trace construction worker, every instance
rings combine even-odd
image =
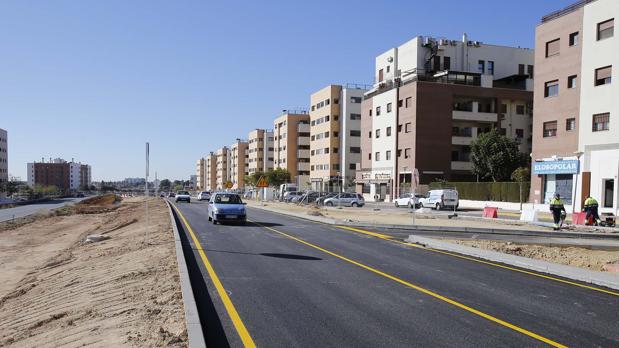
[[[550,211],[552,212],[554,224],[553,227],[554,231],[559,230],[562,223],[562,219],[566,216],[566,212],[563,201],[558,193],[555,193],[553,198],[550,203]]]
[[[593,219],[592,223],[593,222],[595,226],[598,226],[600,219],[598,213],[598,203],[596,199],[590,196],[588,196],[584,203],[584,209],[583,209],[586,213],[586,225],[590,225],[590,219]]]

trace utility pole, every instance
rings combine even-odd
[[[149,142],[146,142],[145,175],[145,240],[146,244],[150,243],[149,242],[149,231],[148,226],[149,216],[148,205],[149,191],[148,187],[149,167]]]

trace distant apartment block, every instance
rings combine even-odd
[[[63,191],[78,190],[82,187],[90,186],[92,182],[91,177],[91,166],[73,161],[69,162],[59,158],[45,162],[43,158],[41,162],[33,162],[27,164],[28,186],[33,187],[36,185],[51,186],[55,186]]]
[[[247,151],[248,147],[248,142],[240,139],[236,139],[236,140],[230,147],[230,170],[229,178],[233,185],[231,189],[236,190],[244,190],[245,186],[245,176],[248,175],[247,166],[248,155]]]
[[[203,190],[213,191],[217,189],[217,156],[214,152],[210,152],[209,154],[205,156],[205,185]]]
[[[327,192],[350,190],[354,191],[354,183],[356,171],[356,164],[361,161],[361,149],[360,145],[361,133],[361,103],[366,90],[361,86],[352,85],[343,87],[339,85],[330,85],[310,95],[310,178],[312,190]],[[306,155],[308,150],[298,149]]]
[[[196,161],[196,175],[197,179],[196,188],[198,190],[204,190],[206,187],[206,160],[205,158],[201,158]]]
[[[250,175],[258,171],[264,172],[273,169],[274,161],[274,136],[272,130],[260,129],[256,129],[248,133],[248,148],[247,152],[248,156],[247,165],[247,173]]]
[[[283,114],[274,120],[274,168],[280,168],[288,170],[291,176],[291,181],[297,184],[300,189],[309,188],[310,166],[310,115],[305,111],[290,111],[284,110]]]
[[[6,130],[0,128],[0,197],[5,197],[3,196],[7,193],[3,192],[4,186],[8,181],[8,134]]]
[[[230,158],[230,149],[227,147],[222,147],[216,151],[216,189],[221,190],[226,188],[226,184],[230,179],[230,165],[231,167]]]
[[[428,184],[437,179],[453,181],[474,181],[470,156],[470,144],[478,135],[494,128],[519,142],[521,151],[530,154],[533,93],[534,51],[530,49],[490,45],[470,40],[465,33],[460,41],[419,36],[398,47],[390,49],[376,58],[374,87],[363,96],[361,117],[361,162],[356,174],[357,192],[363,193],[367,200],[390,201],[399,194],[411,191],[414,169],[420,172],[420,184]]]
[[[586,0],[544,16],[536,29],[534,121],[533,130],[531,201],[547,204],[555,192],[559,193],[567,203],[575,205],[576,210],[581,210],[583,200],[589,195],[597,198],[602,213],[618,213],[619,188],[618,184],[619,162],[619,104],[616,99],[619,94],[619,87],[613,78],[619,65],[619,40],[614,35],[614,22],[619,16],[619,2],[612,0]]]

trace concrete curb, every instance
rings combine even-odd
[[[344,221],[324,217],[320,217],[285,211],[257,205],[250,205],[249,207],[295,217],[306,220],[328,224],[372,228],[395,229],[411,231],[441,232],[450,233],[491,234],[507,235],[552,237],[575,238],[604,239],[619,239],[619,234],[593,233],[569,232],[549,232],[530,230],[519,230],[488,228],[445,226],[402,225],[374,224],[368,223]]]
[[[199,348],[206,347],[206,345],[195,299],[190,281],[180,236],[174,216],[174,213],[170,203],[166,200],[168,206],[174,234],[176,252],[180,283],[183,298],[185,319],[188,337],[189,348]]]
[[[549,274],[585,282],[619,290],[619,276],[599,271],[592,271],[570,266],[558,264],[540,260],[502,253],[494,251],[471,247],[425,237],[410,235],[406,241],[412,243],[420,244],[430,248],[448,251],[511,265],[527,269]]]

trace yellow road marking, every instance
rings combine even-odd
[[[209,275],[213,282],[219,295],[234,326],[243,343],[244,347],[256,347],[256,346],[251,336],[245,326],[223,286],[219,278],[203,250],[203,249],[200,243],[188,222],[184,216],[173,203],[172,205],[187,228],[198,250],[200,256],[207,270]]]
[[[529,271],[516,268],[466,256],[446,251],[425,247],[419,245],[397,240],[390,236],[357,228],[352,228],[348,226],[336,225],[337,228],[347,230],[372,236],[381,239],[389,240],[396,243],[418,248],[434,252],[484,264],[501,268],[534,276],[567,284],[616,296],[619,296],[619,292],[612,291],[586,285],[571,281]]]
[[[566,347],[566,346],[525,329],[497,318],[434,292],[391,275],[366,265],[325,249],[321,247],[286,233],[250,220],[247,220],[253,223],[264,228],[298,242],[352,264],[369,271],[406,286],[414,289],[420,292],[440,300],[493,322],[548,344],[555,347]]]

